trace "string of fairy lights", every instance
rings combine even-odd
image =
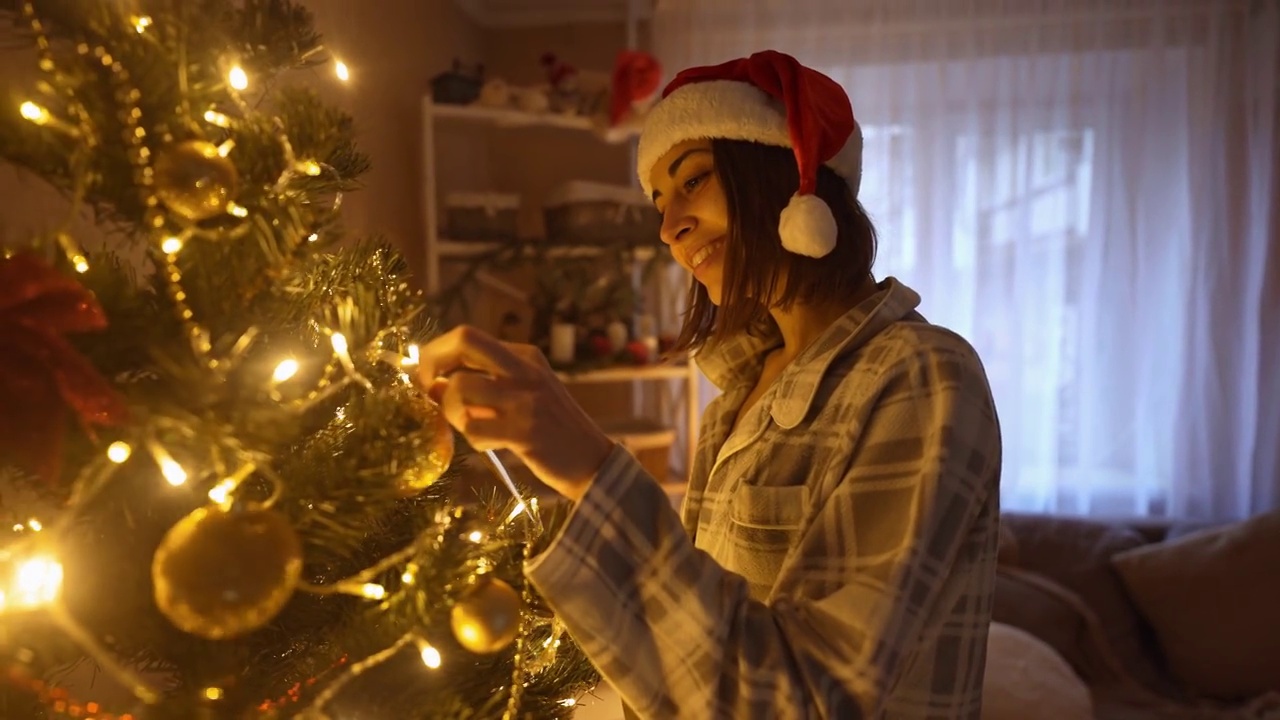
[[[378,579],[398,572],[401,590],[413,590],[419,570],[413,558],[443,538],[439,527],[352,576],[319,585],[302,580],[301,541],[284,515],[272,509],[282,486],[268,459],[244,451],[211,475],[218,478],[206,492],[209,503],[174,524],[157,549],[152,568],[157,608],[178,628],[208,639],[230,639],[269,623],[295,592],[348,595],[386,604],[391,591]],[[257,332],[251,328],[225,353],[216,353],[209,333],[189,304],[178,259],[193,239],[228,230],[206,230],[200,222],[220,215],[249,218],[251,210],[235,201],[239,179],[230,158],[235,141],[153,139],[145,128],[140,91],[124,66],[106,47],[80,43],[75,53],[107,68],[122,122],[121,134],[144,211],[142,229],[149,238],[166,293],[195,357],[208,372],[224,376],[234,369],[253,343]],[[0,618],[40,611],[144,704],[159,702],[161,692],[133,670],[117,661],[66,609],[60,598],[64,571],[55,551],[78,507],[110,486],[113,474],[140,450],[151,458],[164,481],[177,488],[212,474],[194,470],[175,457],[164,437],[184,430],[183,427],[143,427],[135,437],[117,439],[83,469],[66,512],[47,527],[36,517],[14,526],[21,539],[0,554],[14,570],[7,582],[0,578]],[[504,719],[517,718],[526,677],[550,664],[565,629],[558,621],[534,618],[528,582],[518,590],[499,579],[487,577],[488,561],[478,558],[469,590],[452,607],[451,626],[458,643],[474,653],[493,653],[513,645],[513,670]],[[402,323],[390,323],[359,348],[339,329],[312,323],[328,340],[330,356],[316,361],[291,356],[280,359],[264,383],[264,393],[292,412],[305,413],[352,384],[374,391],[374,383],[359,370],[362,364],[381,363],[396,370],[399,380],[409,385],[420,349],[401,334]],[[253,549],[278,568],[279,577],[249,610],[212,617],[184,602],[180,578],[190,571],[195,539],[213,537],[234,551],[246,527],[275,541]],[[74,139],[79,150],[72,154],[73,206],[83,199],[88,158],[103,141],[85,107],[71,93],[58,113],[31,99],[20,103],[18,113],[28,122]],[[227,57],[219,62],[230,106],[192,111],[184,101],[180,119],[206,137],[198,122],[226,131],[255,111],[247,97],[254,80],[235,58]],[[424,490],[451,466],[454,451],[452,431],[435,405],[426,399],[418,409],[427,439],[423,458],[406,482],[408,492]],[[414,648],[427,669],[439,669],[446,660],[421,632],[414,630],[380,652],[344,665],[342,674],[319,692],[313,706],[321,709],[350,681],[408,648]],[[276,123],[285,168],[271,189],[281,194],[297,176],[317,177],[336,170],[314,158],[297,158],[284,128]],[[536,499],[525,500],[496,455],[484,456],[516,502],[503,527],[526,515],[529,534],[540,530]],[[40,68],[52,80],[57,68],[52,45],[33,4],[25,1],[22,11],[34,34]],[[85,252],[68,231],[71,218],[53,236],[70,264],[80,274],[91,269]],[[265,499],[243,500],[236,491],[252,476],[273,489]],[[293,244],[317,241],[317,232],[298,225],[278,229]],[[141,37],[153,33],[156,23],[150,15],[132,15],[127,20]],[[300,370],[310,362],[323,362],[323,370],[308,387],[298,387]],[[336,79],[347,84],[353,75],[344,61],[331,56],[329,62]],[[538,622],[551,626],[546,638],[530,648],[530,632]],[[465,536],[477,545],[487,540],[486,532],[473,528]],[[220,687],[204,688],[203,697],[215,701],[224,694]],[[99,709],[94,703],[70,704],[79,711]],[[342,201],[340,192],[332,199],[334,212]],[[566,697],[560,704],[571,707],[577,700]]]

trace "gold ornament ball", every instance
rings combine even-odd
[[[438,404],[429,398],[423,397],[412,406],[411,413],[422,426],[421,432],[413,441],[418,451],[415,457],[398,477],[397,486],[402,496],[410,496],[421,492],[439,479],[449,468],[453,460],[455,449],[454,435]]]
[[[454,605],[451,612],[451,626],[456,639],[465,649],[478,654],[489,654],[498,652],[515,640],[519,630],[520,615],[523,603],[519,594],[510,585],[499,579],[483,578],[469,592]]]
[[[301,541],[286,517],[270,509],[223,510],[215,506],[199,508],[175,524],[164,536],[153,558],[152,576],[156,606],[176,627],[188,633],[212,640],[233,638],[263,626],[278,614],[296,590],[303,566]]]
[[[238,183],[238,173],[233,163],[219,153],[216,146],[204,140],[189,140],[168,145],[159,153],[153,166],[155,193],[170,210],[191,221],[200,221],[223,213],[228,203],[236,194]]]

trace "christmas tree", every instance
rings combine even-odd
[[[418,345],[434,331],[396,253],[377,242],[341,242],[339,204],[368,164],[352,143],[352,119],[289,83],[290,70],[322,67],[345,80],[349,70],[323,50],[306,9],[282,0],[121,2],[32,0],[6,12],[11,37],[29,48],[40,78],[0,113],[0,156],[64,193],[75,215],[89,212],[108,242],[93,249],[64,224],[3,250],[0,276],[0,510],[7,515],[0,557],[0,717],[196,718],[201,717],[550,718],[571,716],[574,700],[598,679],[522,576],[521,564],[551,532],[556,520],[508,480],[509,492],[458,506],[446,488],[457,476],[454,434],[411,377]],[[57,680],[66,669],[87,661],[132,693],[127,707],[106,707],[91,696],[70,696]]]

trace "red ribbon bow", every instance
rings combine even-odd
[[[0,258],[0,452],[48,482],[54,482],[59,475],[65,435],[67,408],[74,412],[86,432],[92,433],[92,426],[114,425],[123,421],[127,412],[123,400],[85,357],[65,338],[66,334],[100,330],[106,327],[106,317],[90,291],[31,253],[20,253],[8,258]]]

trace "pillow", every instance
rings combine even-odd
[[[992,621],[1025,631],[1048,645],[1071,666],[1074,672],[1089,685],[1114,684],[1128,684],[1136,682],[1129,671],[1117,657],[1095,613],[1078,595],[1048,578],[1033,572],[1016,568],[998,567],[996,574],[996,586]]]
[[[1245,699],[1280,689],[1280,623],[1275,621],[1280,607],[1280,510],[1224,527],[1197,532],[1181,538],[1119,553],[1111,559],[1136,604],[1154,628],[1173,673],[1195,691],[1225,700]]]
[[[1092,701],[1088,687],[1072,670],[1069,664],[1048,645],[1026,631],[1000,623],[992,623],[989,631],[983,690],[982,720],[1025,720],[1029,718],[1051,717],[1057,720],[1094,720]]]
[[[1019,567],[1044,575],[1077,595],[1095,612],[1107,639],[1107,643],[1130,674],[1143,685],[1165,691],[1176,691],[1171,679],[1166,679],[1161,663],[1158,645],[1110,561],[1114,554],[1146,545],[1149,541],[1141,534],[1126,526],[1085,519],[1028,514],[1004,513],[1000,521],[1016,535]]]

